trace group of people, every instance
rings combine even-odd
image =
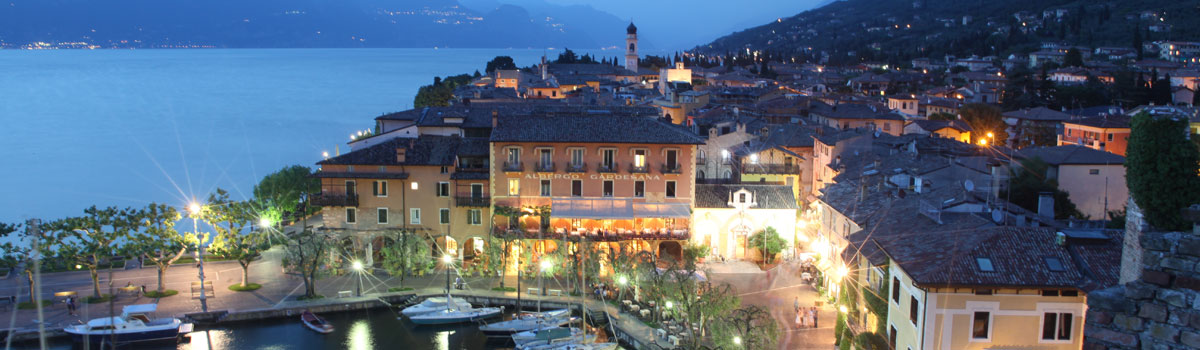
[[[797,296],[794,302],[794,309],[796,314],[795,321],[796,328],[818,328],[818,309],[816,306],[808,307],[801,307],[800,302]]]

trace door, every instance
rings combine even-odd
[[[346,181],[345,184],[345,193],[347,197],[354,197],[356,194],[356,185],[355,181]]]
[[[674,169],[677,165],[677,151],[673,150],[668,150],[666,153],[666,163],[669,168]]]
[[[474,199],[481,199],[483,195],[483,185],[481,184],[471,184],[471,197]]]

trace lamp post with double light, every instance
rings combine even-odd
[[[205,284],[204,261],[204,238],[199,235],[198,228],[198,220],[200,215],[202,215],[203,207],[197,202],[193,201],[187,208],[193,221],[193,232],[197,240],[197,249],[198,275],[200,283],[200,301],[203,312],[207,312],[207,289]]]

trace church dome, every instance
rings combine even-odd
[[[631,22],[627,28],[627,34],[637,34],[637,27]]]

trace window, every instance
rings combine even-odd
[[[576,148],[570,150],[571,158],[571,162],[572,166],[579,167],[583,165],[584,161],[584,149]]]
[[[582,195],[582,180],[572,180],[572,196],[577,197],[581,197]]]
[[[739,193],[738,196],[738,203],[747,203],[747,194],[745,193]]]
[[[508,194],[511,196],[516,196],[520,194],[520,178],[512,178],[508,180]]]
[[[635,181],[634,192],[634,197],[639,197],[637,198],[645,197],[645,181]]]
[[[419,188],[418,182],[414,182],[416,181],[412,182],[410,188],[415,191],[416,190],[420,189]]]
[[[544,168],[549,166],[553,163],[552,156],[552,149],[541,149],[540,152],[540,162],[539,166]]]
[[[1112,141],[1114,140],[1114,134],[1110,134],[1112,133],[1108,134],[1107,135],[1107,141],[1111,142]]]
[[[377,223],[380,224],[387,224],[388,222],[388,208],[377,208],[377,218],[378,216]]]
[[[975,295],[993,295],[994,291],[991,289],[977,289],[973,291]]]
[[[895,327],[893,326],[889,326],[888,337],[888,342],[890,347],[894,349],[897,338],[897,331]]]
[[[602,152],[602,164],[606,167],[611,168],[615,161],[615,156],[616,150],[612,149],[603,149]]]
[[[975,259],[977,263],[978,269],[983,272],[995,272],[994,266],[990,258],[982,257]]]
[[[1065,272],[1065,267],[1063,263],[1059,258],[1055,257],[1048,257],[1044,259],[1046,263],[1049,270],[1053,272]]]
[[[439,211],[439,223],[444,225],[445,224],[449,224],[450,222],[450,210],[447,208],[440,208]]]
[[[373,195],[380,197],[387,197],[387,192],[388,190],[386,181],[374,181],[372,184]]]
[[[421,209],[419,208],[410,208],[410,224],[417,225],[421,224]]]
[[[973,316],[972,339],[986,340],[990,339],[990,312],[982,311],[976,311]]]
[[[885,131],[889,131],[891,130],[890,125],[890,123],[884,122],[883,125],[883,130]]]
[[[520,148],[511,147],[507,149],[508,151],[507,158],[507,162],[514,165],[520,163]]]
[[[356,209],[354,208],[346,208],[346,223],[352,224],[356,223]]]
[[[642,149],[634,150],[634,166],[639,167],[644,167],[646,163],[646,150]]]
[[[891,285],[892,287],[892,298],[895,303],[899,304],[900,290],[900,282],[897,277],[893,277],[893,280]]]
[[[1061,296],[1066,297],[1077,297],[1078,295],[1078,291],[1076,290],[1062,290],[1060,294]]]
[[[614,182],[611,180],[607,180],[603,181],[603,196],[606,197],[613,197],[614,187]]]
[[[356,194],[356,185],[355,181],[351,180],[347,180],[349,181],[345,181],[345,193],[347,197],[354,197]]]
[[[675,198],[676,196],[676,181],[667,181],[666,184],[665,196],[668,198]]]
[[[437,196],[440,197],[448,197],[450,193],[450,186],[449,182],[439,182],[437,185]]]
[[[1098,175],[1099,173],[1099,169],[1089,169],[1089,175]]]
[[[1070,341],[1072,328],[1073,317],[1073,313],[1062,313],[1048,312],[1044,314],[1043,321],[1042,340],[1061,341]]]
[[[917,323],[919,311],[919,302],[914,296],[910,296],[910,320],[915,326]]]
[[[447,174],[449,171],[447,166],[441,166],[440,169],[440,174]]]
[[[1049,296],[1056,297],[1060,295],[1060,294],[1059,290],[1056,290],[1049,289],[1045,290],[1042,290],[1041,293],[1042,296]]]
[[[481,209],[469,209],[467,212],[467,221],[469,225],[481,225]]]
[[[483,197],[483,184],[475,183],[476,184],[471,184],[471,197],[474,198],[478,199]]]
[[[670,168],[675,169],[678,165],[678,150],[666,150],[666,165]]]

